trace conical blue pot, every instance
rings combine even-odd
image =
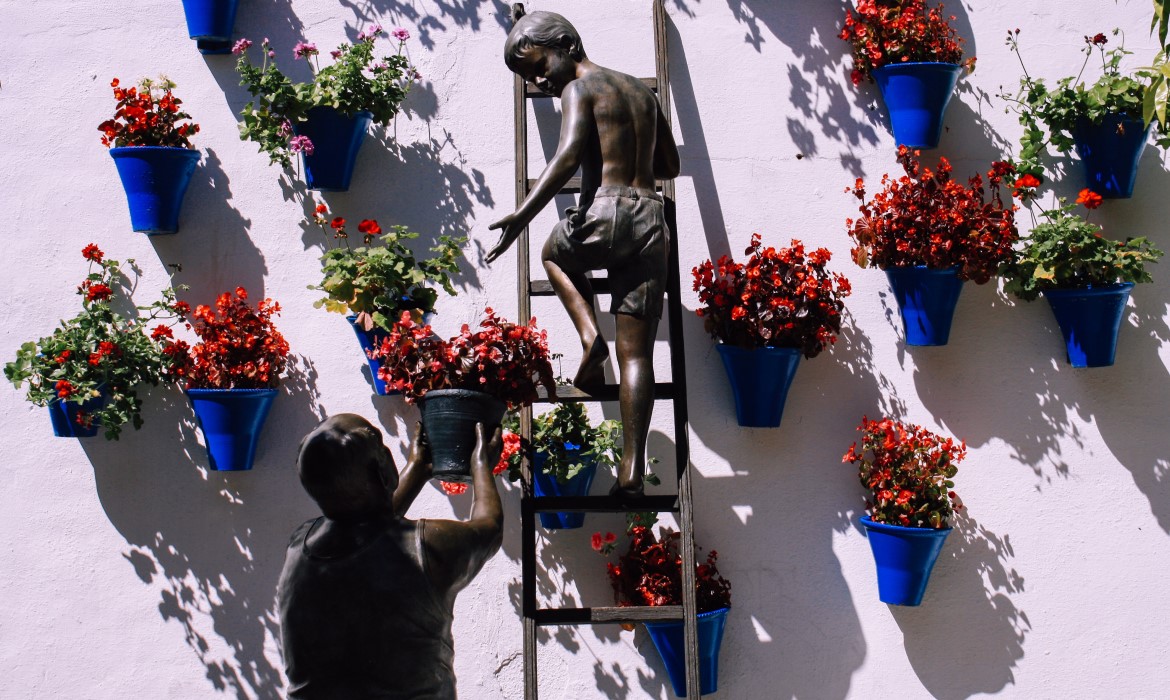
[[[1139,118],[1131,118],[1124,115],[1107,115],[1099,125],[1086,120],[1079,120],[1074,128],[1073,135],[1077,151],[1082,163],[1088,188],[1105,198],[1131,198],[1140,160],[1145,147],[1150,127]]]
[[[99,396],[90,398],[80,403],[56,399],[49,403],[48,408],[53,431],[56,437],[84,438],[96,436],[101,423],[96,420],[87,428],[77,423],[79,413],[90,413],[102,409],[108,397],[103,393]]]
[[[313,155],[302,155],[308,189],[320,191],[347,191],[349,187],[358,154],[372,120],[372,112],[362,112],[350,117],[331,107],[314,107],[307,112],[305,121],[294,124],[294,130],[297,135],[307,136],[313,144]]]
[[[218,471],[238,471],[251,469],[259,437],[273,400],[279,392],[275,389],[187,389],[187,393],[204,434],[210,457],[211,468]]]
[[[109,152],[115,163],[127,196],[133,230],[151,235],[176,233],[182,202],[200,155],[196,150],[177,147],[136,146],[111,148]]]
[[[448,482],[467,483],[471,481],[470,462],[476,441],[475,425],[483,422],[488,437],[500,424],[506,409],[506,404],[487,393],[462,389],[429,390],[419,401],[421,420],[429,445],[432,462],[432,478]]]
[[[890,268],[885,271],[901,313],[907,346],[940,346],[948,343],[954,313],[964,283],[957,276],[957,268],[931,269],[924,266]]]
[[[862,516],[860,520],[866,531],[876,564],[880,600],[888,604],[910,606],[918,606],[921,602],[931,573],[951,528],[934,529],[930,528],[906,527],[873,522],[869,516]]]
[[[239,0],[182,0],[190,38],[198,40],[211,40],[217,42],[231,42]]]
[[[738,424],[744,427],[779,427],[782,418],[785,401],[801,359],[802,352],[795,348],[758,348],[748,349],[717,343],[716,348],[720,354],[732,388],[735,402]]]
[[[908,62],[887,65],[873,70],[872,74],[883,96],[889,115],[896,143],[910,147],[932,149],[937,147],[941,137],[945,113],[962,68],[955,64],[932,62]]]
[[[378,347],[385,336],[385,332],[376,327],[368,332],[356,323],[356,315],[346,317],[354,331],[366,359],[373,378],[374,389],[377,395],[387,395],[398,394],[399,392],[389,390],[385,382],[378,377],[381,365],[380,360],[371,356],[371,351]]]
[[[1118,333],[1133,283],[1120,283],[1087,289],[1061,289],[1047,290],[1042,292],[1050,305],[1061,329],[1066,344],[1068,361],[1074,367],[1099,367],[1114,365]]]
[[[536,497],[553,496],[587,496],[597,471],[596,463],[592,460],[585,464],[584,468],[566,482],[562,483],[556,477],[545,472],[544,468],[547,458],[547,453],[540,451],[535,453],[533,464],[533,486]],[[545,529],[576,529],[583,526],[585,513],[577,512],[543,512],[538,514],[542,525]]]
[[[700,667],[700,694],[704,695],[716,692],[718,685],[718,658],[729,608],[722,608],[718,610],[697,614],[698,634],[698,647]],[[685,655],[684,626],[682,621],[666,622],[645,622],[645,626],[666,667],[675,695],[687,698]]]

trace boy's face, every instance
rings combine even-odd
[[[577,62],[564,50],[542,46],[533,46],[520,58],[515,61],[513,70],[528,82],[533,84],[544,93],[559,97],[568,83],[576,79]]]

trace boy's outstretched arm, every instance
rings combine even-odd
[[[400,476],[398,486],[393,495],[392,504],[394,512],[397,517],[404,517],[425,484],[431,477],[433,468],[429,454],[429,447],[426,443],[421,423],[417,423],[416,429],[407,458],[407,463]]]

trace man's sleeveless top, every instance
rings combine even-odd
[[[336,558],[318,558],[307,549],[304,542],[321,518],[304,523],[292,536],[278,587],[278,603],[289,698],[311,700],[321,699],[452,700],[456,697],[451,631],[452,603],[444,601],[428,579],[422,536],[425,521],[420,520],[411,527],[388,528],[358,550]]]

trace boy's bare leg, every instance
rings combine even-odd
[[[646,447],[654,401],[654,384],[653,351],[658,322],[657,318],[642,317],[625,314],[616,314],[617,336],[616,345],[620,376],[619,400],[623,430],[623,458],[618,470],[618,480],[610,494],[628,498],[642,496],[646,461]]]
[[[574,386],[585,389],[604,384],[604,363],[609,354],[608,347],[599,332],[593,301],[594,295],[588,279],[583,273],[567,273],[550,258],[551,239],[546,243],[542,256],[543,266],[556,295],[567,311],[580,337],[582,345],[582,361],[573,382]]]

